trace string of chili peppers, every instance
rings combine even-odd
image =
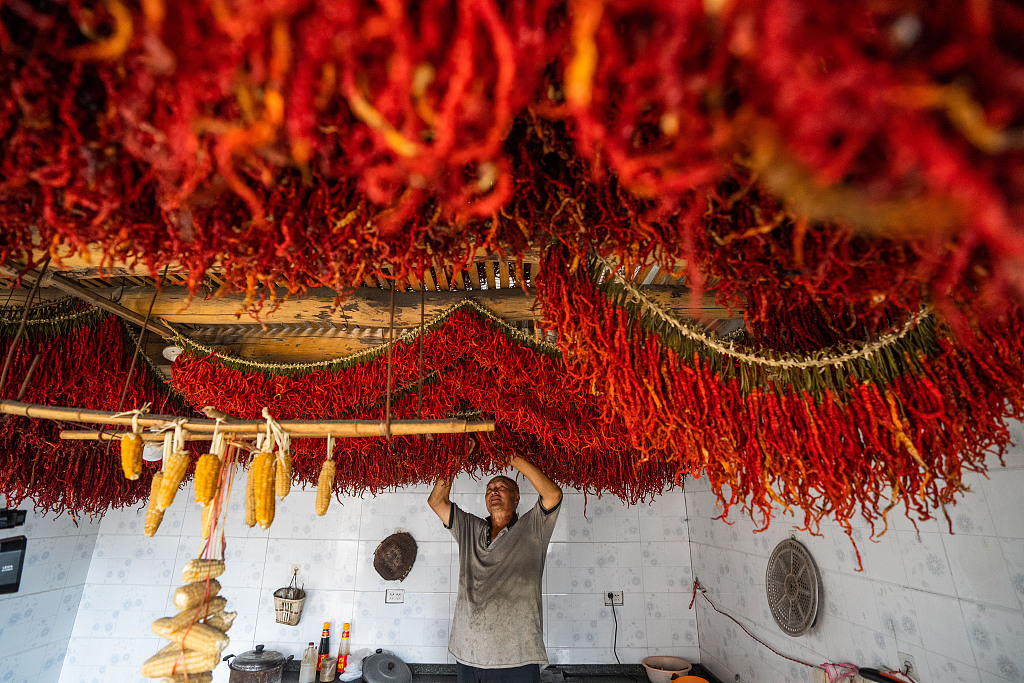
[[[138,481],[124,479],[116,451],[103,442],[61,441],[59,430],[74,427],[47,420],[12,417],[0,424],[0,492],[6,496],[8,505],[16,506],[27,500],[43,512],[97,515],[112,507],[133,506],[148,495],[150,479],[160,463],[146,464]],[[14,399],[36,353],[41,353],[41,360],[22,401],[43,405],[70,406],[94,410],[115,410],[127,372],[131,356],[121,324],[115,317],[93,310],[81,315],[73,303],[39,306],[32,316],[55,322],[29,325],[11,364],[11,380],[4,389],[3,399]],[[170,413],[181,409],[180,402],[159,385],[149,372],[137,367],[127,391],[126,405],[141,405],[150,401],[155,409]],[[7,324],[0,328],[0,347],[5,353],[13,335]]]
[[[338,492],[357,493],[432,481],[462,471],[492,471],[504,467],[513,453],[527,454],[554,478],[582,490],[611,493],[631,503],[661,492],[672,483],[675,471],[658,458],[637,462],[624,423],[615,417],[601,418],[609,412],[595,395],[566,372],[560,357],[538,352],[501,332],[488,320],[470,310],[458,310],[424,336],[424,374],[435,378],[423,386],[423,418],[444,418],[474,410],[496,421],[495,433],[383,439],[338,439]],[[384,419],[387,363],[386,355],[345,368],[283,374],[247,369],[209,357],[185,353],[173,365],[173,386],[196,405],[209,405],[242,418],[258,417],[265,405],[277,419]],[[293,474],[300,483],[315,483],[325,446],[322,440],[299,439],[292,442]],[[415,341],[396,343],[392,357],[394,387],[415,387],[419,376],[419,347]],[[391,406],[393,419],[417,419],[418,395],[412,390],[394,396]]]
[[[187,270],[194,290],[212,265],[224,270],[225,288],[259,298],[320,284],[347,291],[386,262],[400,275],[443,263],[465,263],[474,247],[516,253],[553,235],[585,252],[594,245],[638,262],[663,253],[684,257],[695,287],[702,283],[699,253],[710,203],[720,204],[722,186],[755,184],[767,200],[749,205],[752,230],[780,225],[755,210],[773,201],[791,225],[796,267],[760,264],[765,281],[795,269],[806,284],[827,288],[817,261],[799,256],[818,233],[834,270],[857,270],[868,252],[897,274],[895,283],[839,278],[847,295],[905,306],[923,288],[941,308],[946,299],[995,318],[1016,299],[1021,288],[1024,100],[1018,86],[1024,61],[1014,39],[1024,25],[1024,14],[1009,0],[908,7],[901,3],[831,3],[815,0],[716,3],[612,1],[368,3],[252,3],[238,15],[205,0],[129,5],[119,0],[77,0],[52,4],[13,3],[0,14],[0,87],[13,95],[0,105],[0,257],[33,261],[41,252],[98,245],[106,259],[139,260],[154,271],[173,261]],[[848,250],[836,230],[899,238],[870,249]]]
[[[547,323],[560,329],[559,343],[568,359],[566,371],[605,397],[605,416],[623,420],[639,459],[669,456],[681,475],[706,477],[727,515],[734,505],[765,528],[783,509],[802,516],[801,524],[815,533],[824,519],[836,520],[850,535],[854,518],[863,517],[875,532],[884,532],[890,510],[924,521],[954,503],[963,490],[964,471],[983,471],[989,453],[1001,457],[1009,442],[1006,419],[1024,416],[1024,315],[1018,312],[990,325],[977,327],[973,345],[956,343],[945,329],[906,338],[887,351],[822,374],[819,369],[744,370],[735,358],[699,346],[670,333],[648,309],[611,298],[594,283],[597,275],[556,247],[546,257],[538,290]]]

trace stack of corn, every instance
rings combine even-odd
[[[230,641],[226,634],[235,619],[236,612],[225,612],[226,599],[218,594],[221,587],[216,578],[225,571],[223,560],[193,559],[186,564],[182,574],[183,585],[174,592],[173,604],[180,610],[175,616],[157,619],[152,625],[153,632],[172,643],[147,660],[142,666],[141,673],[148,678],[161,678],[163,683],[209,683],[212,679],[212,671],[219,662],[221,653]]]

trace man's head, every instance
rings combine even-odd
[[[511,478],[504,476],[496,476],[487,484],[485,495],[485,505],[488,512],[493,516],[507,516],[516,510],[520,497],[518,484]]]

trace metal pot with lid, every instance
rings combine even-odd
[[[389,652],[385,652],[381,649],[377,649],[375,653],[366,657],[362,664],[362,674],[366,683],[412,683],[412,674],[407,664],[396,656]]]
[[[231,660],[228,665],[231,670],[229,683],[281,683],[284,666],[293,656],[286,657],[278,652],[264,650],[265,645],[261,644],[256,646],[255,650],[236,656],[232,654],[224,657],[223,661]]]

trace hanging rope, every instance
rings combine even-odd
[[[607,270],[618,285],[628,292],[632,300],[640,303],[645,310],[654,315],[687,338],[699,343],[721,355],[749,364],[777,368],[805,370],[841,366],[854,361],[868,359],[903,339],[931,314],[925,307],[913,315],[897,330],[881,335],[877,339],[860,345],[856,350],[836,353],[829,351],[815,357],[794,357],[790,355],[774,355],[769,351],[746,351],[736,349],[735,344],[723,344],[702,330],[668,313],[624,275],[622,267],[616,267],[595,252],[593,259]]]
[[[32,307],[32,303],[39,289],[44,276],[50,262],[50,257],[47,256],[38,276],[36,279],[24,305],[19,325],[14,337],[9,346],[0,375],[0,396],[6,384],[14,355],[20,343]]]
[[[387,354],[392,347],[401,344],[409,344],[417,339],[420,330],[412,330],[378,346],[341,357],[305,363],[272,363],[255,361],[224,353],[189,338],[179,332],[171,341],[193,355],[216,359],[227,366],[245,370],[254,370],[270,374],[304,374],[327,370],[339,370],[370,361]],[[423,328],[428,332],[438,329],[461,311],[467,311],[487,321],[504,335],[517,343],[550,355],[559,355],[560,351],[556,345],[533,337],[510,325],[473,299],[466,299],[453,305],[430,319]]]
[[[385,436],[389,441],[391,438],[391,411],[392,389],[392,376],[394,341],[395,288],[395,283],[391,281],[390,300],[389,325],[389,334],[387,364],[386,408],[385,411]]]

